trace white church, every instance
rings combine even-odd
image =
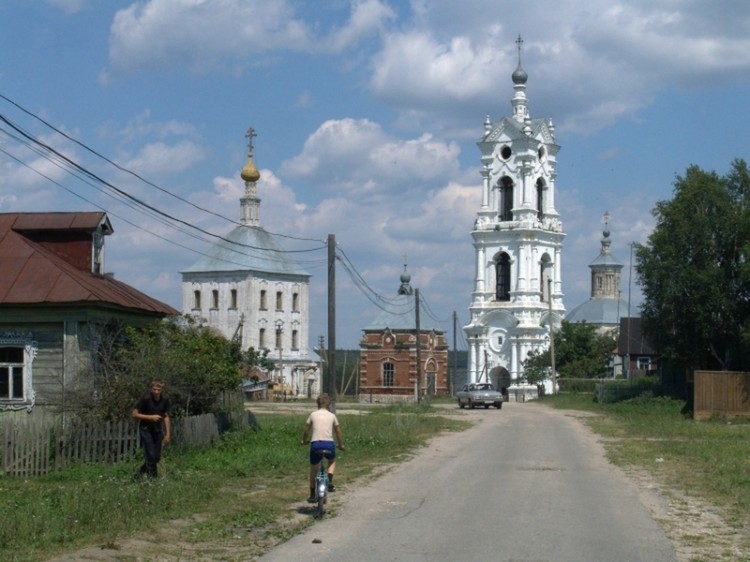
[[[254,162],[253,129],[248,132],[248,160],[240,174],[245,186],[245,194],[240,200],[241,217],[237,226],[215,244],[196,262],[182,272],[182,313],[200,318],[228,338],[240,341],[242,350],[268,350],[268,357],[276,366],[276,371],[268,374],[268,382],[292,396],[315,397],[321,392],[321,377],[316,365],[309,357],[309,289],[310,275],[296,263],[277,241],[275,236],[262,228],[259,217],[260,199],[256,194],[260,174]]]
[[[481,155],[482,198],[472,232],[476,268],[469,323],[464,327],[469,349],[467,382],[491,382],[508,394],[510,401],[536,397],[537,387],[524,384],[523,363],[530,353],[544,351],[549,347],[552,330],[558,330],[565,315],[562,290],[561,263],[564,234],[561,220],[555,208],[556,159],[560,148],[555,142],[552,120],[531,119],[526,93],[527,74],[521,64],[522,38],[518,37],[518,66],[512,74],[514,94],[511,100],[513,114],[493,124],[487,116],[484,127],[484,134],[478,144]],[[548,393],[554,389],[550,380],[545,389]]]

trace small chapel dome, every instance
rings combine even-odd
[[[249,156],[247,162],[241,171],[241,178],[246,182],[257,182],[260,178],[260,174],[253,161],[252,156]]]

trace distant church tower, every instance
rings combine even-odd
[[[599,332],[613,332],[619,330],[620,318],[629,316],[629,309],[627,301],[622,299],[620,286],[622,265],[611,253],[611,243],[609,225],[609,212],[604,215],[605,222],[601,244],[601,250],[599,256],[589,265],[591,272],[591,296],[589,300],[577,306],[567,314],[566,320],[575,323],[585,322],[597,326]]]
[[[240,224],[208,250],[197,262],[182,272],[182,313],[199,317],[230,339],[239,340],[243,351],[251,348],[269,351],[269,359],[277,365],[277,371],[268,374],[273,381],[294,395],[315,396],[320,393],[320,375],[316,370],[316,365],[309,357],[309,274],[300,268],[279,245],[274,237],[260,226],[259,209],[261,200],[257,196],[257,184],[260,174],[254,163],[253,128],[247,132],[248,144],[248,160],[240,175],[245,185],[245,194],[240,200],[241,213]]]
[[[521,64],[522,38],[518,37],[518,66],[511,76],[515,92],[511,101],[514,114],[493,124],[488,115],[484,125],[484,134],[478,145],[481,155],[483,187],[481,204],[471,233],[476,257],[475,285],[470,306],[470,323],[463,327],[469,343],[468,382],[488,381],[503,389],[509,389],[510,399],[518,392],[523,376],[523,362],[531,352],[541,352],[549,346],[550,324],[557,330],[564,315],[561,273],[561,257],[564,234],[560,218],[555,208],[556,157],[560,147],[555,143],[553,122],[530,118],[525,90],[528,77]]]

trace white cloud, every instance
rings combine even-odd
[[[147,68],[168,68],[172,66],[183,66],[201,74],[218,70],[241,72],[243,68],[265,64],[283,51],[297,51],[339,53],[350,48],[382,30],[385,22],[394,19],[394,12],[381,0],[356,0],[351,3],[349,20],[325,34],[320,32],[318,24],[306,21],[296,13],[294,4],[284,0],[151,0],[136,3],[116,13],[110,30],[109,49],[111,69],[102,72],[102,81],[109,82],[112,74],[135,72]]]
[[[368,204],[397,197],[403,202],[413,193],[423,193],[427,188],[454,177],[459,173],[458,160],[459,149],[457,145],[436,139],[427,134],[415,139],[404,140],[395,138],[385,133],[380,125],[368,120],[342,119],[325,121],[306,141],[301,154],[283,163],[281,173],[292,178],[299,178],[324,188],[329,192],[337,193],[350,197],[364,198]]]
[[[324,41],[325,49],[335,52],[340,52],[357,44],[370,35],[383,30],[385,22],[395,19],[395,12],[388,6],[379,0],[356,0],[352,3],[350,19],[341,27],[332,31]]]
[[[182,141],[172,145],[160,142],[146,144],[139,149],[138,153],[121,163],[122,166],[146,178],[150,177],[154,178],[172,175],[191,168],[205,158],[205,152],[203,148],[190,141]]]
[[[267,1],[263,0],[150,0],[136,3],[116,13],[110,32],[110,62],[115,72],[133,72],[143,68],[166,67],[174,65],[185,66],[199,72],[205,72],[226,64],[226,60],[251,62],[254,55],[278,50],[303,50],[309,48],[311,41],[310,32],[305,23],[296,18],[290,5],[284,0]]]

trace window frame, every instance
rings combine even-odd
[[[381,365],[382,386],[390,388],[394,386],[395,378],[395,366],[393,362],[389,361],[384,361]]]
[[[8,369],[4,375],[8,377],[8,396],[0,396],[0,411],[17,410],[25,409],[30,413],[35,405],[36,393],[33,387],[33,364],[38,352],[38,344],[33,338],[32,333],[24,334],[16,332],[5,332],[0,335],[0,348],[6,349],[10,348],[19,350],[21,357],[11,358],[0,358],[0,368]],[[13,371],[20,369],[20,397],[14,387],[19,384],[13,380],[16,376]]]

